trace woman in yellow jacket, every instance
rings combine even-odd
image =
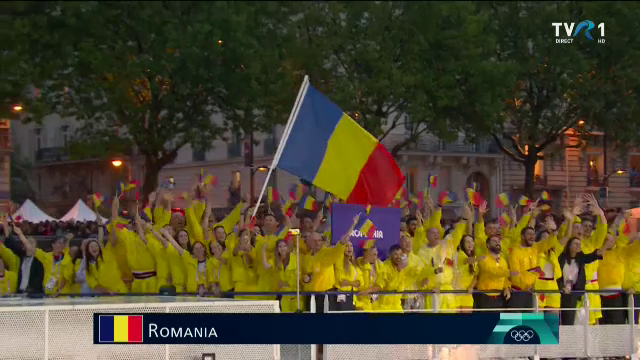
[[[86,244],[86,259],[85,263],[86,279],[88,285],[93,291],[101,293],[128,293],[128,288],[122,280],[112,243],[108,243],[104,248],[97,239],[91,239]]]
[[[369,239],[362,246],[364,252],[362,257],[356,259],[356,264],[362,280],[359,289],[369,289],[374,287],[378,282],[380,277],[384,276],[384,264],[378,257],[378,252],[373,239]],[[361,293],[356,296],[355,303],[356,308],[365,311],[374,311],[374,306],[379,299],[379,295],[372,293]]]
[[[208,264],[207,268],[210,273],[208,278],[213,280],[218,292],[224,293],[233,292],[233,285],[231,275],[231,262],[229,252],[217,241],[213,241],[209,243],[210,255],[208,261],[211,264]],[[233,297],[226,294],[221,297]],[[212,286],[212,291],[214,290]]]
[[[538,232],[536,236],[536,242],[550,241],[554,244],[549,250],[543,252],[539,252],[538,257],[538,265],[541,271],[534,285],[535,290],[538,294],[538,307],[547,311],[551,311],[559,314],[560,302],[561,298],[558,286],[557,281],[562,275],[562,270],[559,265],[558,258],[559,254],[563,252],[563,247],[558,240],[556,233],[552,234],[545,229]],[[544,291],[553,291],[550,293],[544,293]],[[552,237],[552,239],[547,238]]]
[[[640,307],[640,233],[636,233],[631,236],[630,244],[627,249],[625,263],[625,277],[623,285],[623,289],[627,291],[628,294],[633,294],[635,307],[636,307],[635,314],[635,323],[638,324],[640,312],[637,308]]]
[[[249,229],[243,229],[240,233],[238,242],[232,253],[231,260],[231,264],[233,287],[235,292],[258,292],[258,276],[254,264],[254,260],[251,256],[254,247],[251,244],[251,234]],[[252,296],[233,296],[237,299],[260,299],[260,297]]]
[[[360,288],[361,284],[363,284],[362,273],[358,268],[356,264],[353,245],[350,242],[346,244],[343,260],[334,264],[335,282],[335,288],[340,291],[349,292],[358,292]],[[340,295],[333,295],[330,299],[330,306],[336,311],[352,311],[356,309],[354,294],[344,294]]]
[[[265,268],[271,276],[272,287],[270,291],[291,292],[295,292],[298,288],[298,276],[297,271],[298,267],[296,255],[291,254],[289,246],[285,240],[278,240],[275,245],[275,254],[270,260],[267,255],[267,244],[263,244],[262,259]],[[281,308],[282,312],[295,312],[302,309],[302,301],[299,309],[297,296],[285,295],[281,299]]]
[[[211,273],[207,268],[207,254],[205,246],[200,242],[195,242],[192,247],[192,252],[190,253],[183,248],[173,237],[167,229],[163,229],[161,234],[179,253],[185,266],[186,279],[185,288],[188,293],[197,293],[200,295],[204,295],[210,288],[212,281],[208,278],[208,274]]]
[[[473,298],[472,293],[476,275],[477,275],[477,263],[475,255],[475,245],[473,237],[469,235],[464,235],[461,240],[454,261],[455,274],[454,279],[454,289],[468,291],[470,294],[456,294],[456,301],[458,312],[470,312],[473,307]]]

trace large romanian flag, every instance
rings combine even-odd
[[[298,115],[293,119],[290,133],[287,139],[277,166],[286,171],[310,182],[314,185],[349,203],[367,205],[388,206],[403,185],[405,177],[388,150],[373,136],[366,131],[325,96],[309,84],[301,97]]]

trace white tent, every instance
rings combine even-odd
[[[61,221],[77,221],[81,222],[88,221],[96,221],[96,213],[89,208],[80,198],[76,203],[60,220]],[[102,221],[106,221],[106,219],[101,217]]]
[[[31,200],[27,199],[22,205],[12,216],[15,221],[20,221],[22,220],[31,222],[36,223],[48,221],[57,221],[52,217],[51,217],[38,208]]]

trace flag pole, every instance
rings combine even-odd
[[[304,79],[286,125],[281,139],[273,159],[271,166],[270,166],[262,187],[261,191],[253,211],[252,217],[255,217],[258,209],[258,204],[260,204],[266,190],[272,172],[280,160],[281,154],[289,136],[292,128],[295,122],[300,108],[301,102],[305,95],[309,85],[309,79],[308,75],[305,75]]]

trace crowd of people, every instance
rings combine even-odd
[[[284,214],[276,205],[262,204],[255,218],[249,203],[241,202],[223,219],[215,219],[211,207],[211,193],[205,184],[197,184],[191,194],[183,194],[186,205],[183,210],[172,210],[173,193],[165,188],[152,193],[148,207],[128,211],[135,215],[130,219],[122,217],[119,199],[113,198],[110,218],[106,225],[96,218],[96,236],[85,239],[79,247],[69,246],[74,233],[56,237],[49,253],[37,247],[31,232],[3,217],[4,238],[0,244],[0,294],[46,294],[51,296],[130,293],[141,294],[186,294],[280,301],[282,312],[308,311],[313,296],[319,312],[324,308],[325,295],[306,296],[301,304],[293,293],[298,290],[317,293],[332,292],[328,307],[333,310],[400,311],[411,309],[429,309],[446,312],[468,312],[474,309],[533,309],[536,305],[546,311],[561,311],[562,324],[574,324],[577,310],[588,299],[591,323],[621,324],[627,321],[627,294],[633,294],[637,307],[640,302],[636,291],[640,290],[640,238],[629,230],[629,212],[623,212],[609,220],[592,194],[579,195],[572,206],[557,217],[535,202],[523,208],[518,218],[515,208],[509,208],[499,220],[486,219],[489,210],[486,201],[478,206],[464,205],[459,219],[443,227],[441,206],[429,199],[424,209],[406,210],[402,223],[399,243],[391,246],[387,260],[379,259],[376,241],[372,238],[362,244],[362,255],[356,257],[350,237],[361,215],[357,215],[346,234],[331,234],[324,221],[324,211],[297,217],[291,212]],[[300,229],[300,238],[290,235],[293,228]],[[410,294],[411,291],[425,291],[433,294]],[[607,293],[587,292],[583,290],[599,290]]]
[[[22,220],[17,223],[17,225],[25,236],[45,236],[49,237],[56,236],[63,236],[70,233],[74,235],[74,237],[79,238],[95,237],[98,232],[98,227],[97,222],[93,221],[47,221],[34,223],[26,220]]]

